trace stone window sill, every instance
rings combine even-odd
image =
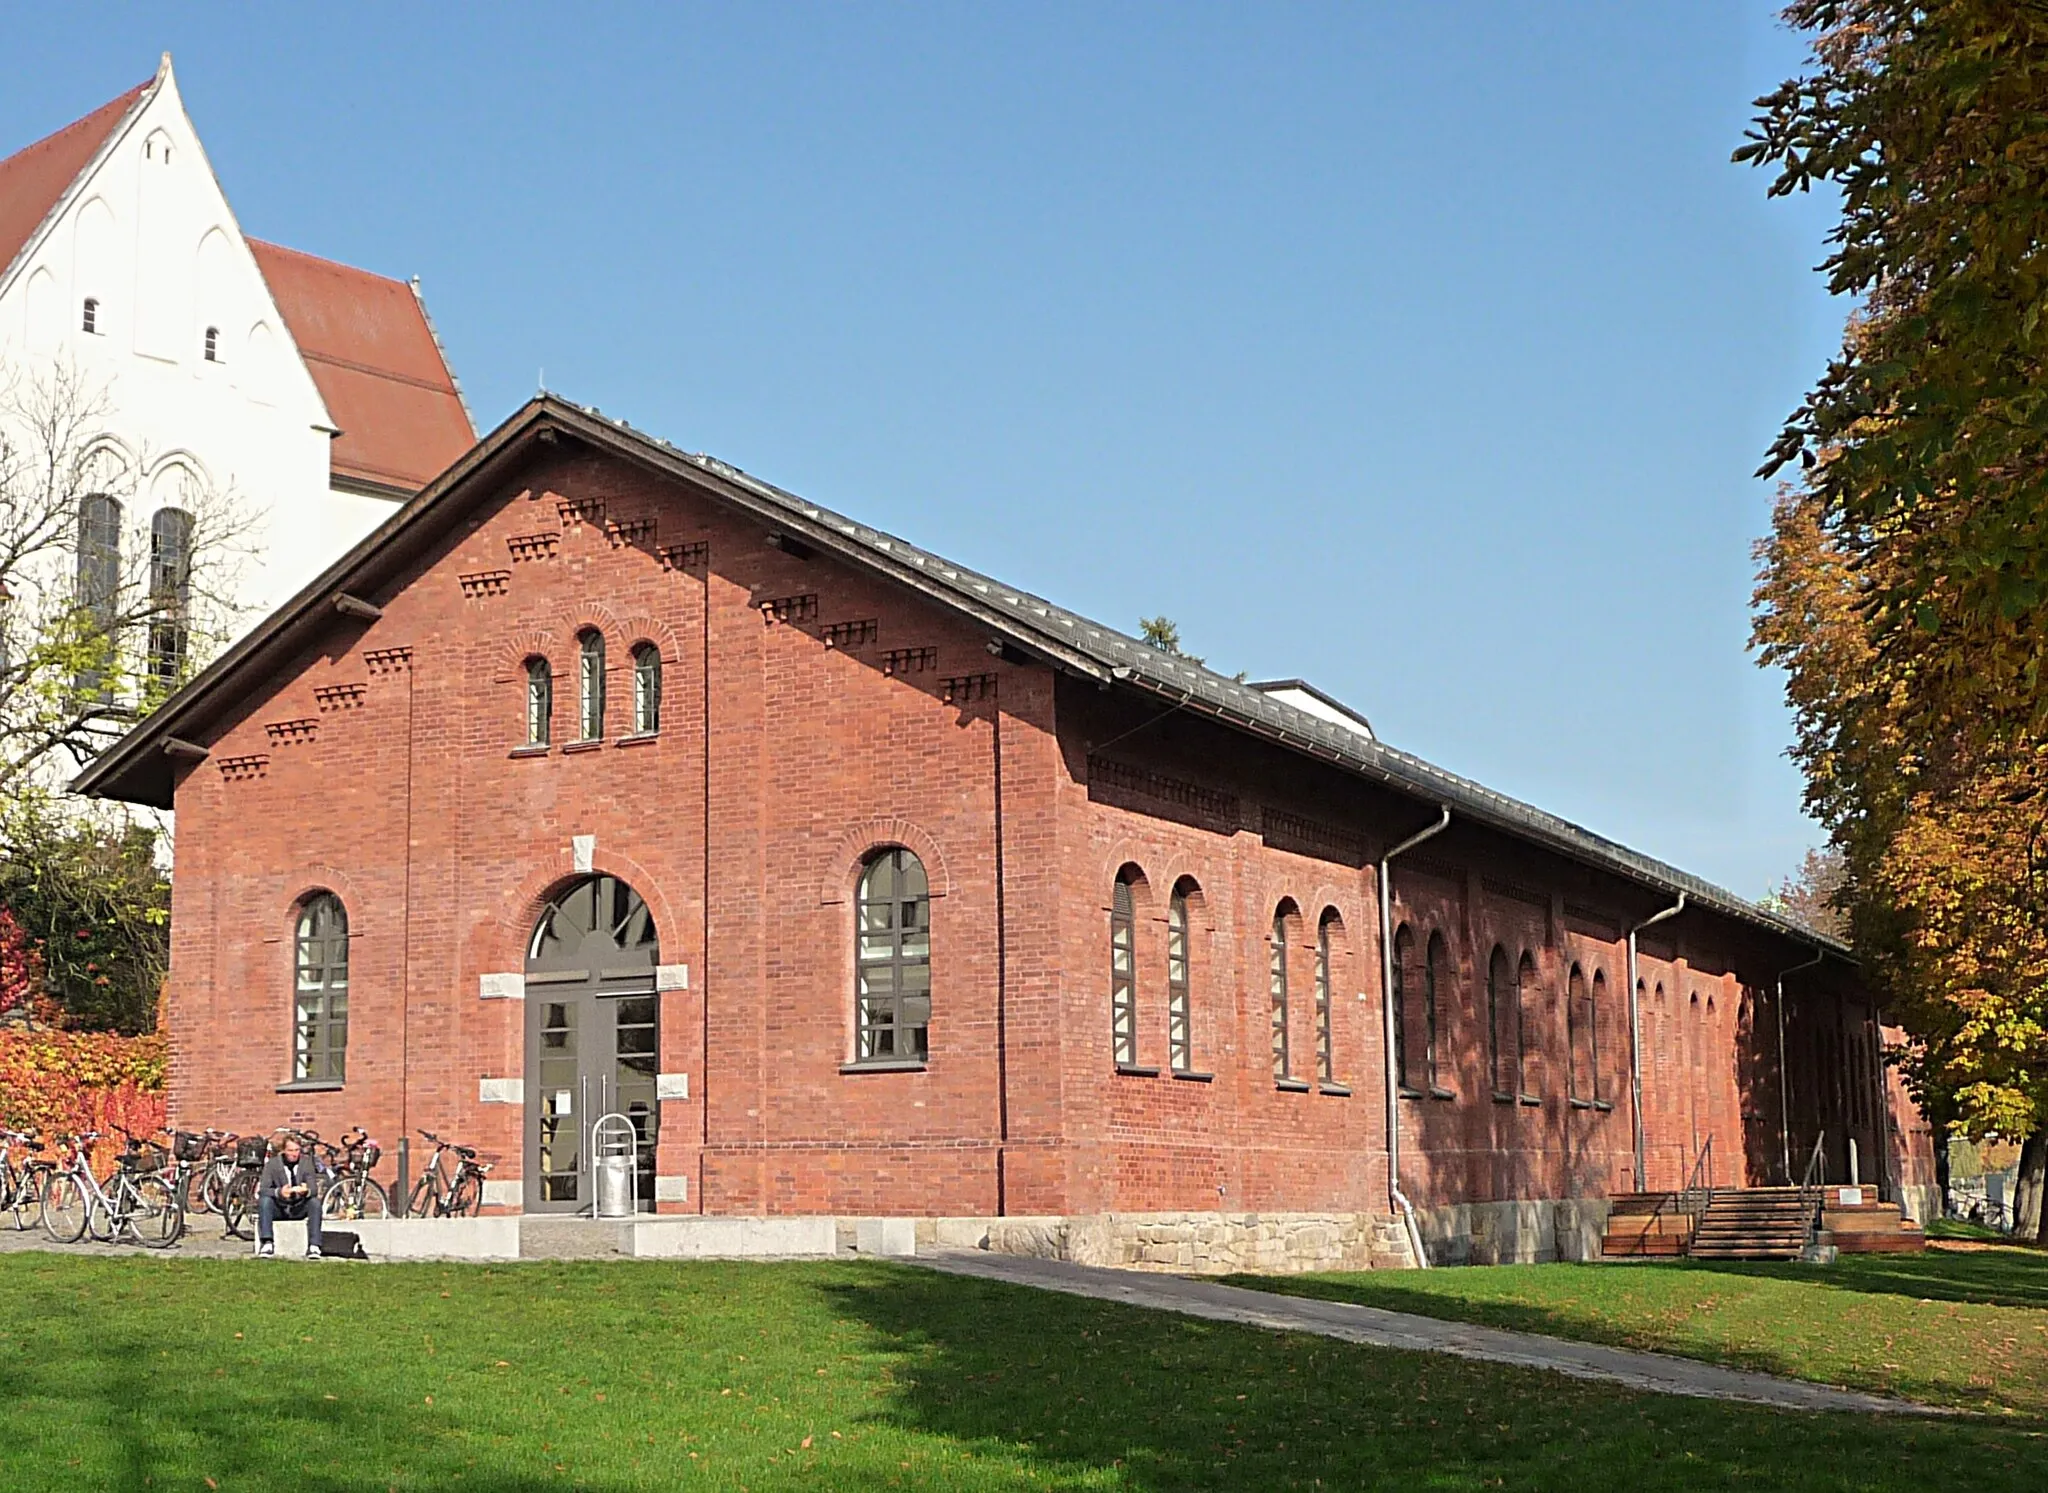
[[[1150,1078],[1159,1076],[1160,1070],[1155,1066],[1146,1066],[1118,1063],[1116,1067],[1117,1075],[1124,1076]]]
[[[277,1086],[275,1092],[282,1093],[322,1092],[339,1091],[343,1089],[345,1081],[337,1079],[307,1079],[286,1082]]]
[[[1591,1110],[1596,1107],[1593,1101],[1572,1096],[1569,1101],[1570,1107],[1575,1110]]]
[[[614,746],[622,748],[626,747],[643,746],[655,743],[660,739],[657,731],[631,734],[615,739]]]
[[[1428,1097],[1423,1091],[1402,1085],[1397,1091],[1399,1099],[1418,1100]]]
[[[1524,1093],[1519,1096],[1519,1102],[1522,1106],[1537,1107],[1543,1102],[1539,1096]]]
[[[839,1071],[844,1074],[923,1072],[927,1070],[927,1061],[919,1059],[883,1059],[848,1062],[841,1065]]]
[[[560,750],[565,755],[574,754],[599,750],[605,744],[600,740],[581,740],[563,744]]]
[[[1499,1091],[1495,1091],[1492,1095],[1493,1102],[1500,1104],[1511,1104],[1515,1102],[1515,1096],[1509,1093]]]
[[[1212,1082],[1215,1076],[1211,1073],[1189,1070],[1177,1070],[1173,1072],[1172,1077],[1177,1080],[1205,1083]]]
[[[1353,1090],[1347,1085],[1336,1083],[1322,1083],[1317,1090],[1322,1094],[1337,1097],[1351,1097]]]
[[[1278,1091],[1294,1093],[1311,1093],[1311,1085],[1306,1081],[1288,1078],[1275,1079],[1275,1087]]]
[[[550,745],[537,743],[519,746],[510,750],[508,756],[512,758],[535,758],[549,756],[552,750]]]
[[[1594,1109],[1603,1113],[1611,1113],[1615,1107],[1611,1102],[1603,1100],[1594,1100],[1593,1105]]]
[[[1429,1097],[1434,1100],[1445,1101],[1455,1100],[1456,1096],[1455,1092],[1442,1087],[1433,1085],[1429,1091]]]

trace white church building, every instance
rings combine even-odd
[[[166,54],[154,78],[0,162],[0,375],[35,378],[63,366],[100,393],[103,412],[96,457],[123,467],[122,496],[81,517],[81,545],[150,546],[192,491],[234,494],[245,515],[234,601],[240,632],[305,584],[474,443],[474,427],[416,286],[246,237],[206,157]]]

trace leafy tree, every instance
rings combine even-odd
[[[1832,291],[1859,300],[1839,352],[1786,425],[1762,470],[1799,469],[1761,549],[1755,640],[1764,661],[1785,667],[1809,803],[1844,860],[1849,931],[1892,1016],[1912,1034],[1904,1067],[1933,1120],[1951,1112],[1968,1130],[2030,1135],[2048,1115],[2048,697],[2040,641],[2048,617],[2048,323],[2048,8],[1982,0],[1795,0],[1784,15],[1812,36],[1811,68],[1764,98],[1740,160],[1776,168],[1772,195],[1821,186],[1839,190],[1843,207],[1824,267]]]
[[[48,1003],[39,1015],[60,1014],[68,1026],[133,1034],[153,1030],[159,993],[169,965],[170,883],[157,858],[157,831],[112,812],[87,812],[73,802],[29,794],[0,813],[0,916],[17,924],[26,936]]]
[[[1139,624],[1142,641],[1168,655],[1184,659],[1199,666],[1204,663],[1204,659],[1186,653],[1181,645],[1181,636],[1177,623],[1163,615],[1150,618],[1141,618]]]
[[[1846,862],[1840,850],[1832,845],[1807,851],[1797,874],[1784,879],[1779,886],[1762,899],[1763,905],[1826,936],[1847,939],[1849,923],[1840,903],[1847,881]]]

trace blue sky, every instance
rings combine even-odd
[[[1164,611],[1214,667],[1308,678],[1367,712],[1386,739],[1752,895],[1792,869],[1818,832],[1802,817],[1778,682],[1745,653],[1752,539],[1765,527],[1770,489],[1750,476],[1779,422],[1836,344],[1841,315],[1815,276],[1827,205],[1766,203],[1762,175],[1727,164],[1755,97],[1797,67],[1802,50],[1765,3],[1437,4],[302,7],[40,7],[11,16],[0,150],[26,144],[147,75],[168,48],[210,156],[247,232],[396,275],[418,274],[480,424],[495,425],[545,378],[548,386],[1120,627]]]

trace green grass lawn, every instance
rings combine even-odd
[[[1833,1384],[1897,1393],[1929,1403],[2048,1421],[2048,1252],[2000,1247],[1893,1255],[1842,1256],[1833,1266],[1686,1261],[1455,1268],[1430,1271],[1235,1278],[1235,1284],[1670,1353]]]
[[[2033,1422],[1800,1415],[1741,1405],[1641,1395],[1545,1374],[1287,1336],[881,1264],[578,1263],[486,1267],[190,1260],[0,1255],[0,1489],[285,1489],[806,1489],[1279,1488],[1841,1489],[2038,1486],[2048,1443]]]

